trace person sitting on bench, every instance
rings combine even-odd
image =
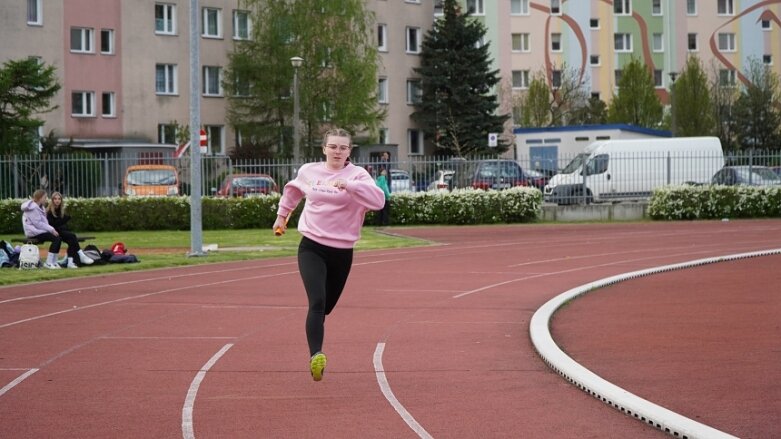
[[[67,255],[68,255],[67,264],[67,268],[78,268],[74,262],[77,258],[81,264],[88,265],[92,264],[94,260],[87,256],[81,249],[78,238],[75,233],[69,230],[67,224],[71,217],[66,212],[65,204],[61,193],[56,191],[51,193],[51,201],[46,209],[48,222],[59,234],[62,240],[68,244]]]
[[[43,266],[49,269],[61,269],[57,262],[58,255],[61,245],[63,239],[55,228],[48,223],[44,206],[47,201],[47,195],[45,190],[39,189],[34,192],[31,200],[27,200],[20,206],[23,213],[22,219],[24,232],[26,237],[41,242],[51,241],[48,254],[47,259]],[[68,238],[68,246],[79,245],[73,234],[74,239]],[[93,261],[85,255],[84,256],[91,264]]]

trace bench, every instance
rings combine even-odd
[[[22,237],[18,237],[13,239],[12,237],[11,242],[19,243],[23,243],[27,244],[27,243],[36,245],[43,244],[34,238]],[[77,241],[82,242],[95,239],[95,236],[78,236]],[[50,242],[49,240],[45,242]]]

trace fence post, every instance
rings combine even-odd
[[[666,169],[667,175],[667,185],[671,185],[671,154],[669,150],[667,153],[667,171]]]
[[[19,183],[20,181],[18,173],[18,164],[17,157],[18,156],[14,155],[13,160],[14,187],[14,198],[18,199],[19,197],[20,199],[19,192]]]

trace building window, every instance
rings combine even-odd
[[[157,142],[160,144],[177,144],[176,134],[176,125],[172,124],[158,124],[158,138]]]
[[[42,0],[27,0],[27,25],[42,25]]]
[[[203,96],[222,96],[223,92],[221,86],[221,68],[214,66],[203,66]]]
[[[718,33],[718,50],[726,52],[735,52],[736,48],[735,33]]]
[[[622,69],[617,69],[614,71],[614,75],[615,83],[616,87],[618,87],[621,79],[622,77]]]
[[[589,22],[590,29],[595,30],[600,29],[600,23],[598,18],[591,18]]]
[[[662,70],[656,69],[655,69],[653,73],[653,75],[654,83],[655,87],[659,88],[663,87],[663,74]]]
[[[652,50],[655,52],[662,52],[664,51],[663,46],[663,34],[661,33],[654,33],[652,36]]]
[[[530,34],[526,33],[514,33],[511,38],[512,42],[512,51],[517,52],[530,52]]]
[[[217,38],[222,38],[221,19],[221,9],[211,8],[203,8],[203,16],[202,21],[203,25],[202,32],[202,37]]]
[[[727,15],[731,16],[734,15],[734,0],[718,0],[717,5],[717,11],[718,15]]]
[[[615,33],[614,36],[614,48],[616,52],[632,52],[632,35],[628,33]]]
[[[687,0],[686,5],[686,13],[687,15],[692,16],[697,15],[697,4],[696,0]]]
[[[554,15],[560,15],[562,14],[561,5],[561,0],[551,0],[550,2],[550,6],[551,14]]]
[[[109,55],[114,54],[114,31],[111,29],[102,29],[100,37],[100,50],[101,54]]]
[[[771,24],[770,20],[763,19],[762,21],[761,19],[761,29],[764,30],[771,30]]]
[[[378,79],[378,102],[381,104],[388,104],[388,79],[383,77]]]
[[[511,0],[511,15],[529,15],[529,0]]]
[[[94,117],[94,104],[95,94],[91,91],[74,91],[72,94],[72,109],[71,114],[75,117]]]
[[[177,66],[173,64],[156,64],[156,78],[155,80],[156,94],[167,95],[172,95],[177,94],[177,79],[176,81]]]
[[[416,129],[408,129],[408,155],[419,155],[423,153],[423,133]]]
[[[206,125],[205,129],[207,133],[207,154],[220,155],[224,155],[224,144],[223,133],[224,131],[223,126]]]
[[[551,51],[556,52],[561,52],[562,50],[561,38],[561,34],[559,33],[552,33],[551,36]]]
[[[251,21],[249,12],[240,10],[233,10],[233,38],[237,40],[249,40],[251,35],[252,29]]]
[[[101,96],[101,116],[108,118],[115,117],[116,115],[115,92],[103,92]]]
[[[631,15],[631,0],[614,0],[613,5],[615,15]]]
[[[591,66],[597,66],[601,65],[600,55],[590,55],[589,61]]]
[[[76,53],[93,53],[93,29],[89,28],[83,28],[73,27],[70,32],[71,36],[70,47],[70,51]]]
[[[529,70],[512,70],[512,89],[527,89],[529,86]]]
[[[417,79],[408,79],[407,82],[406,100],[407,104],[419,104],[422,100],[422,94],[421,81]]]
[[[175,34],[176,30],[175,25],[175,4],[159,3],[155,3],[155,33],[160,34],[168,34],[170,35]]]
[[[388,128],[380,128],[378,134],[378,143],[381,144],[388,144],[389,142],[389,132]]]
[[[234,80],[234,96],[239,97],[249,97],[251,94],[251,84],[249,80],[243,75],[236,74]]]
[[[420,53],[420,36],[421,32],[420,28],[414,27],[406,27],[406,52],[408,53],[415,54]]]
[[[652,0],[652,15],[657,16],[661,16],[662,14],[662,9],[661,0]]]
[[[768,54],[764,54],[762,60],[763,58],[763,63],[766,65],[773,65],[772,59],[772,55]]]
[[[552,70],[551,75],[551,84],[552,88],[556,89],[561,87],[562,83],[562,71],[560,70]]]
[[[688,51],[693,52],[698,51],[698,47],[697,34],[695,33],[690,33],[688,34],[687,35],[687,45]]]
[[[388,52],[387,43],[387,24],[377,24],[377,38],[378,50],[382,52]]]
[[[475,15],[485,15],[484,4],[484,0],[467,0],[467,9],[470,14]]]
[[[721,85],[728,86],[732,86],[736,85],[736,71],[733,69],[719,69],[719,81]]]

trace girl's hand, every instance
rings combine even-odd
[[[340,190],[345,190],[347,186],[347,181],[342,179],[337,179],[332,182],[333,186],[339,189]]]
[[[287,228],[287,222],[285,217],[280,215],[278,215],[272,228],[275,234],[280,235],[285,233]]]

